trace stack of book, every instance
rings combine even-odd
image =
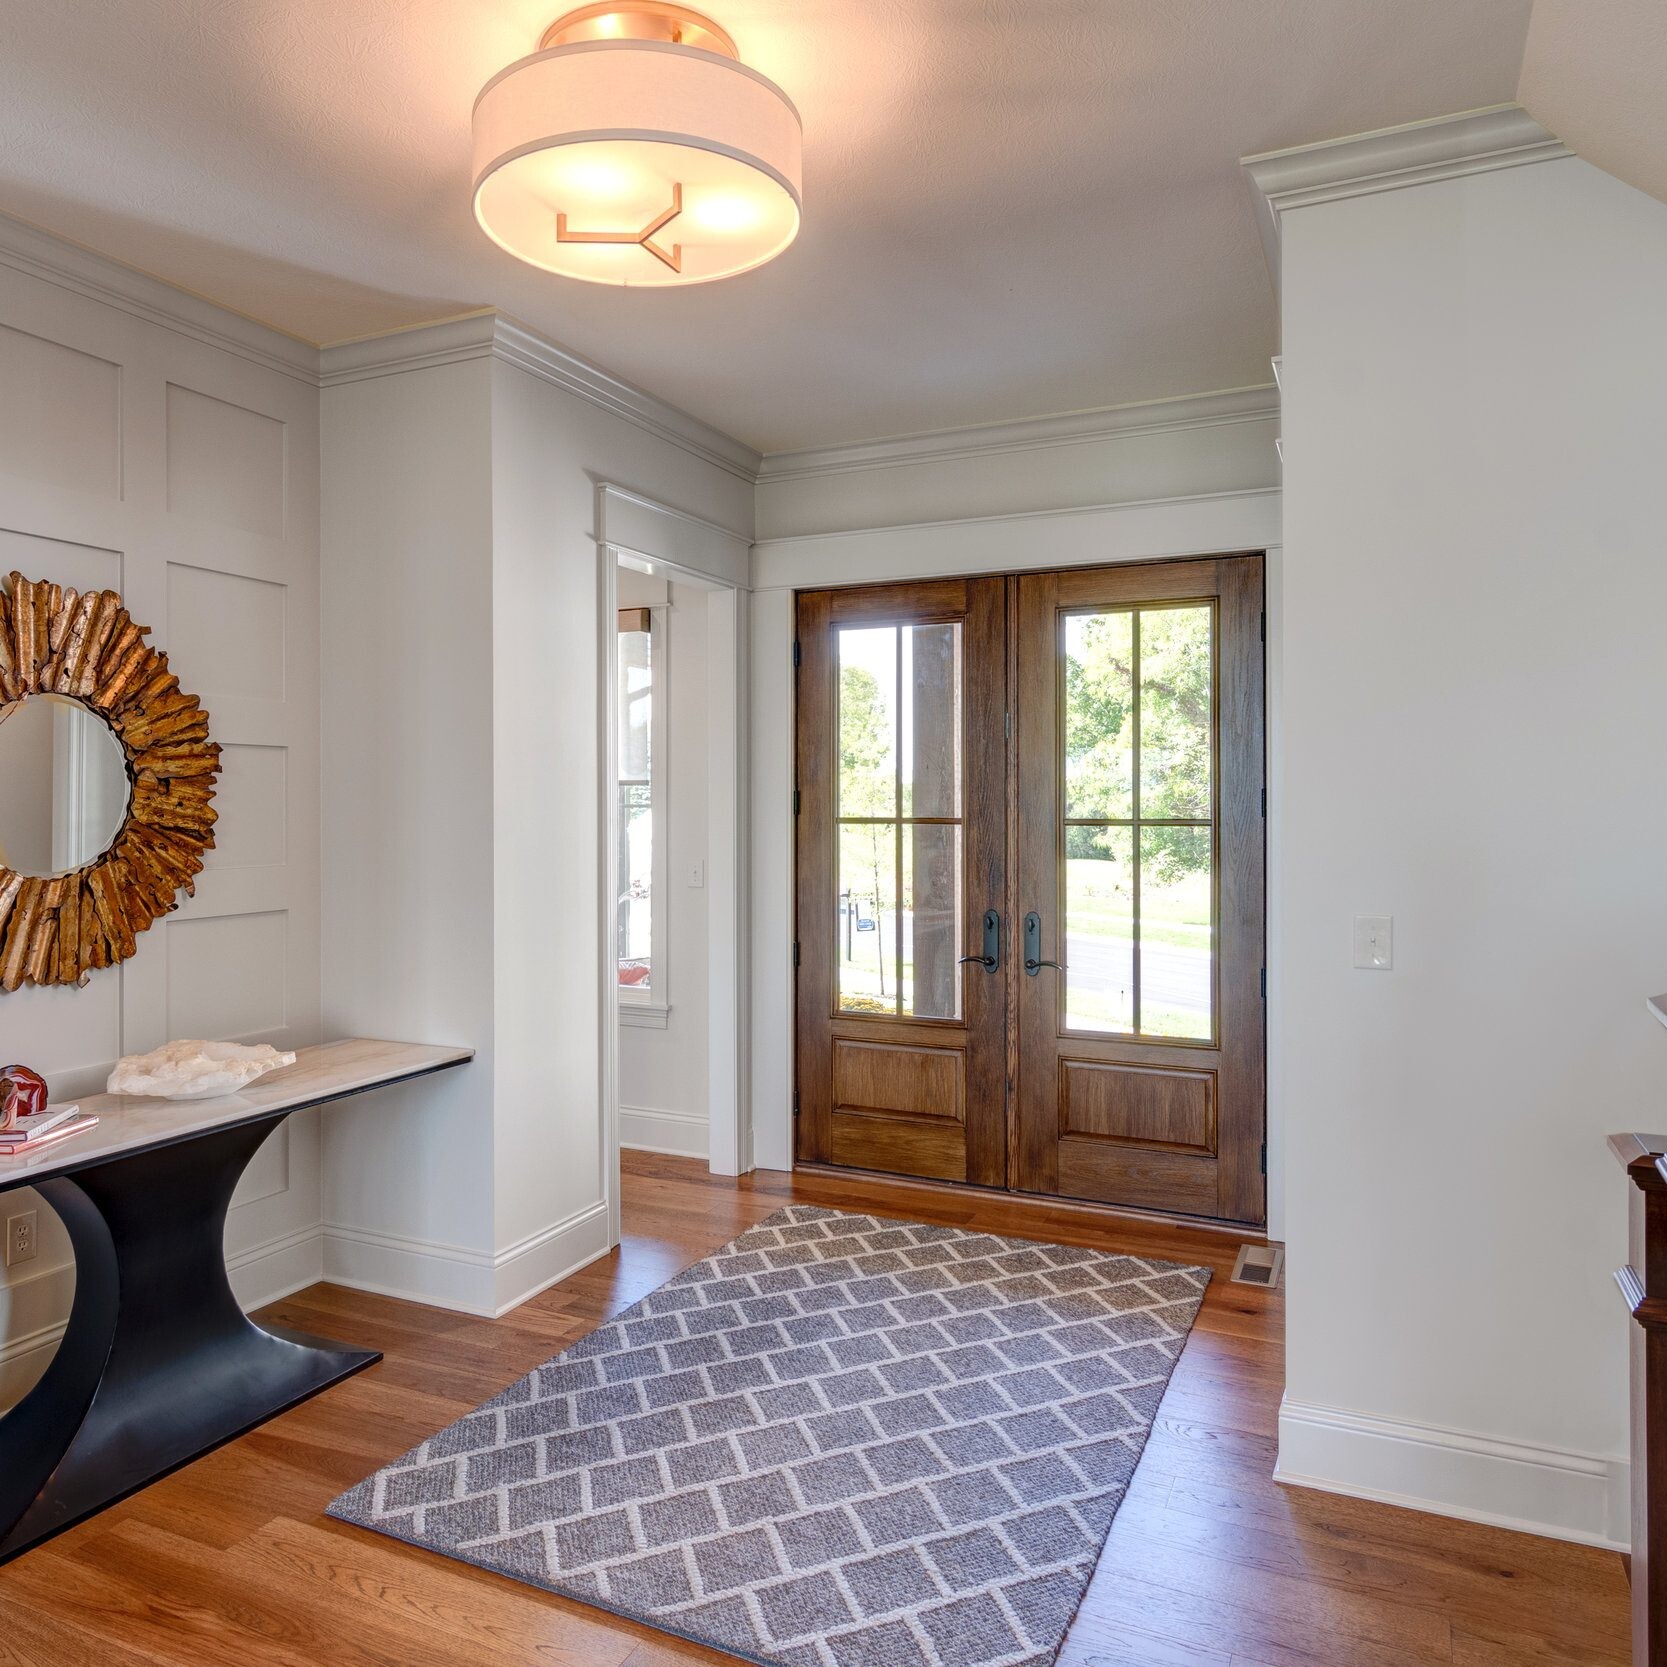
[[[73,1103],[65,1106],[49,1106],[37,1113],[20,1117],[9,1127],[0,1128],[0,1157],[15,1156],[34,1152],[59,1140],[84,1132],[99,1123],[97,1116],[82,1113],[78,1105]]]

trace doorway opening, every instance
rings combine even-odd
[[[796,1034],[795,1152],[798,1161],[1028,1192],[1249,1225],[1265,1221],[1263,558],[1250,555],[801,593],[797,599]]]

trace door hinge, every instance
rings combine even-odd
[[[792,797],[793,805],[793,814],[796,816],[800,814],[801,806],[801,792],[798,788],[794,788]]]
[[[1266,818],[1267,806],[1267,792],[1265,786],[1260,790],[1260,807],[1262,817]]]
[[[800,965],[800,943],[795,939],[793,946],[793,967],[797,969]]]
[[[799,1090],[796,1087],[793,1093],[792,1110],[795,1118],[799,1116],[801,1111],[800,1096]]]
[[[1266,1142],[1263,1142],[1260,1151],[1260,1167],[1262,1175],[1266,1177],[1267,1171],[1267,1147]],[[795,1110],[797,1110],[797,1093],[795,1093]]]
[[[1260,639],[1264,644],[1266,641],[1266,616],[1265,611],[1260,614]]]
[[[1265,966],[1260,969],[1260,993],[1263,999],[1266,999],[1267,987],[1266,969]]]
[[[792,652],[792,662],[794,667],[797,668],[801,665],[801,645],[799,640],[795,639],[793,643]]]

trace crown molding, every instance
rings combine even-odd
[[[321,348],[241,315],[219,304],[14,217],[0,213],[0,264],[318,388],[490,354],[540,377],[750,483],[756,479],[761,457],[755,450],[602,369],[501,312],[490,309]]]
[[[487,356],[518,367],[751,483],[757,479],[761,456],[753,449],[582,358],[501,311],[485,310],[430,324],[335,344],[320,351],[318,379],[324,388]]]
[[[1243,158],[1240,163],[1254,192],[1263,244],[1277,291],[1280,266],[1280,216],[1291,209],[1528,164],[1570,157],[1573,153],[1519,105],[1505,104]]]
[[[883,439],[765,455],[758,474],[760,484],[868,470],[974,458],[1098,442],[1111,439],[1272,419],[1278,415],[1278,390],[1270,385],[899,436]]]
[[[129,266],[10,215],[0,214],[0,265],[47,282],[309,384],[317,384],[318,350],[314,345],[274,329],[134,267]]]

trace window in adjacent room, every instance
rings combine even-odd
[[[663,782],[665,719],[663,631],[650,608],[622,608],[618,614],[618,855],[617,962],[621,1004],[664,1008],[664,897],[657,896],[656,877],[664,869],[664,827]]]

